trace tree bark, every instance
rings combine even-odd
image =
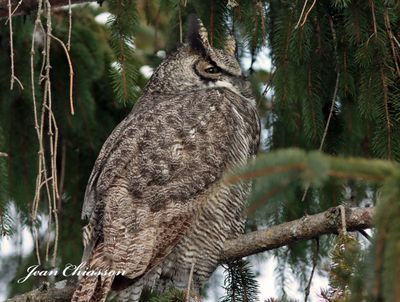
[[[221,263],[227,262],[247,256],[274,249],[300,241],[312,239],[327,234],[337,234],[342,228],[340,206],[318,214],[306,216],[300,219],[278,225],[272,226],[264,230],[254,231],[240,236],[225,243],[223,252],[220,259]],[[59,302],[70,301],[71,297],[76,285],[76,280],[64,280],[51,285],[45,285],[40,288],[7,300],[6,302],[36,302],[34,301],[49,302],[54,301]],[[345,213],[346,231],[354,231],[367,229],[373,227],[373,217],[375,212],[375,208],[346,208]]]
[[[14,12],[13,16],[22,15],[27,15],[37,10],[38,4],[38,0],[11,0],[11,11],[13,11],[18,5],[18,9]],[[8,0],[0,0],[0,19],[8,17]],[[69,0],[50,0],[51,8],[58,8],[62,6],[65,6],[69,4]],[[71,0],[71,4],[78,4],[88,2],[93,2],[97,0]]]

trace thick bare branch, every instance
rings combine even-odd
[[[288,245],[296,242],[316,238],[325,234],[333,234],[338,233],[341,229],[341,217],[339,208],[333,208],[321,213],[304,217],[300,219],[270,227],[266,229],[245,234],[238,237],[225,243],[224,252],[222,257],[222,262],[239,258]],[[346,225],[348,231],[353,231],[365,229],[372,227],[373,217],[375,210],[374,208],[348,208],[346,211]]]
[[[45,284],[39,288],[31,291],[27,293],[16,296],[13,298],[6,300],[6,302],[51,302],[68,302],[71,300],[73,292],[76,286],[76,280],[71,280],[67,282],[67,280],[63,280],[58,282],[53,285],[49,285]]]
[[[13,16],[28,14],[32,12],[37,10],[38,4],[38,0],[24,0],[21,2],[18,0],[11,0],[11,7],[13,11]],[[97,0],[70,0],[72,1],[66,0],[50,0],[50,4],[53,9],[62,6],[66,6],[70,4],[68,3],[74,4],[78,4],[88,2],[93,2]],[[8,0],[0,0],[0,18],[7,18],[9,13],[8,12]]]
[[[316,238],[322,235],[339,233],[342,229],[342,221],[341,212],[339,208],[333,208],[321,213],[304,217],[300,219],[274,226],[267,229],[248,233],[226,242],[223,254],[221,257],[221,263],[269,250],[275,249],[290,244],[300,241]],[[75,285],[72,279],[68,284],[65,280],[56,283],[55,285],[38,289],[10,299],[6,302],[31,302],[40,301],[44,302],[57,301],[70,301]],[[347,231],[353,231],[371,228],[373,224],[373,216],[375,212],[375,208],[348,208],[345,212],[345,222],[347,227]]]

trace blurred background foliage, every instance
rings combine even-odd
[[[237,54],[245,73],[251,81],[263,124],[263,152],[292,147],[309,151],[318,149],[332,155],[383,159],[398,163],[400,156],[400,6],[396,1],[331,0],[327,1],[223,0],[109,0],[100,5],[90,4],[73,6],[72,32],[70,56],[74,69],[74,88],[75,116],[69,113],[69,69],[63,48],[53,41],[51,49],[53,108],[60,134],[57,161],[60,197],[57,202],[60,227],[57,267],[62,267],[67,263],[79,263],[82,251],[80,211],[85,188],[91,169],[102,144],[113,129],[131,109],[152,71],[185,37],[185,21],[188,14],[196,12],[208,29],[211,43],[216,47],[222,46],[228,33],[234,33],[238,44]],[[315,241],[302,242],[272,251],[277,260],[276,279],[281,286],[281,301],[287,301],[288,269],[298,278],[301,288],[306,288],[314,259],[319,260],[318,272],[326,272],[331,286],[320,294],[328,301],[360,300],[392,301],[396,294],[394,280],[400,284],[400,272],[393,269],[400,258],[400,233],[398,219],[400,211],[399,175],[378,170],[385,182],[367,182],[353,173],[345,179],[328,178],[325,172],[328,167],[319,158],[290,151],[274,153],[265,161],[262,156],[253,169],[305,160],[310,166],[309,174],[278,173],[272,177],[256,179],[249,207],[248,229],[253,230],[288,221],[325,210],[333,206],[374,206],[379,196],[378,231],[371,243],[365,243],[358,234],[351,237],[322,236],[316,255]],[[14,36],[15,70],[25,89],[16,88],[10,92],[10,55],[8,26],[1,24],[0,31],[0,152],[8,153],[8,157],[0,157],[0,227],[13,249],[12,253],[1,252],[0,283],[6,284],[9,296],[37,287],[42,280],[34,277],[22,284],[16,284],[16,280],[25,274],[27,267],[36,263],[35,251],[25,242],[32,228],[30,209],[35,190],[38,146],[34,125],[31,89],[30,48],[35,17],[31,15],[13,17]],[[59,9],[52,12],[53,34],[65,42],[68,38],[68,10]],[[48,218],[46,202],[42,202],[39,222],[41,256],[45,250]],[[230,298],[235,272],[241,270],[230,265],[227,270],[225,301],[242,301],[243,297]],[[42,53],[44,37],[35,31],[37,54]],[[255,277],[250,270],[246,277],[250,287],[257,291]],[[36,54],[34,63],[37,71],[41,69],[41,56]],[[366,160],[363,164],[364,173],[375,173]],[[36,89],[40,103],[39,72],[36,72]],[[105,13],[110,13],[107,23],[103,22]],[[365,266],[367,260],[378,265]],[[240,267],[248,268],[247,263],[240,263]],[[362,282],[363,276],[368,276],[368,282]]]

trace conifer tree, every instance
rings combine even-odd
[[[230,32],[238,42],[238,55],[242,63],[250,58],[250,65],[244,71],[251,81],[266,135],[262,152],[254,163],[225,178],[231,184],[242,179],[254,179],[253,193],[249,201],[247,231],[273,226],[338,207],[339,211],[331,223],[339,225],[337,233],[291,244],[271,251],[278,261],[276,277],[282,284],[280,301],[286,301],[288,266],[297,278],[306,297],[314,273],[323,270],[322,261],[329,261],[329,287],[320,294],[327,301],[395,301],[400,298],[400,231],[398,219],[400,215],[400,89],[400,4],[396,1],[329,0],[325,1],[228,0],[111,0],[96,8],[87,5],[51,11],[50,1],[42,0],[29,7],[12,0],[10,10],[7,1],[0,1],[0,19],[9,22],[0,28],[0,202],[0,234],[14,238],[16,247],[24,226],[34,235],[36,245],[26,256],[17,251],[0,259],[0,282],[7,282],[9,296],[38,287],[43,280],[35,278],[21,285],[15,282],[29,266],[41,260],[43,267],[63,266],[67,263],[79,263],[82,252],[80,210],[90,170],[102,144],[114,127],[129,111],[148,79],[140,71],[143,66],[154,68],[161,62],[163,55],[185,39],[185,17],[195,11],[208,29],[211,44],[218,48]],[[225,295],[221,301],[256,301],[258,284],[255,275],[257,268],[242,260],[231,258],[226,266]],[[371,235],[347,232],[345,223],[348,208],[367,204],[376,207],[375,228]],[[184,301],[186,294],[172,289],[166,293],[142,298],[152,301]],[[258,55],[267,49],[272,62],[272,70],[256,69]],[[99,24],[94,18],[103,12],[111,12],[107,25]],[[5,272],[13,272],[14,280],[7,280]],[[38,179],[46,166],[46,177]],[[53,263],[51,255],[56,251]]]

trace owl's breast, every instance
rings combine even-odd
[[[184,139],[172,145],[171,153],[178,157],[183,157],[188,152],[187,147],[192,142],[201,142],[199,155],[204,157],[204,161],[209,162],[216,161],[215,167],[223,170],[219,178],[215,180],[214,184],[191,201],[193,214],[193,220],[190,228],[160,268],[161,277],[158,283],[159,291],[170,286],[185,288],[193,264],[194,268],[194,285],[200,288],[215,269],[218,264],[225,240],[234,236],[243,231],[244,223],[243,209],[251,188],[250,183],[242,183],[234,185],[227,185],[221,180],[224,174],[239,166],[243,165],[256,154],[259,143],[259,134],[260,130],[258,114],[253,104],[226,89],[213,89],[208,95],[208,99],[204,99],[201,110],[196,111],[197,126],[186,130],[187,134]],[[223,140],[222,146],[215,142]],[[216,154],[225,154],[221,158]]]

